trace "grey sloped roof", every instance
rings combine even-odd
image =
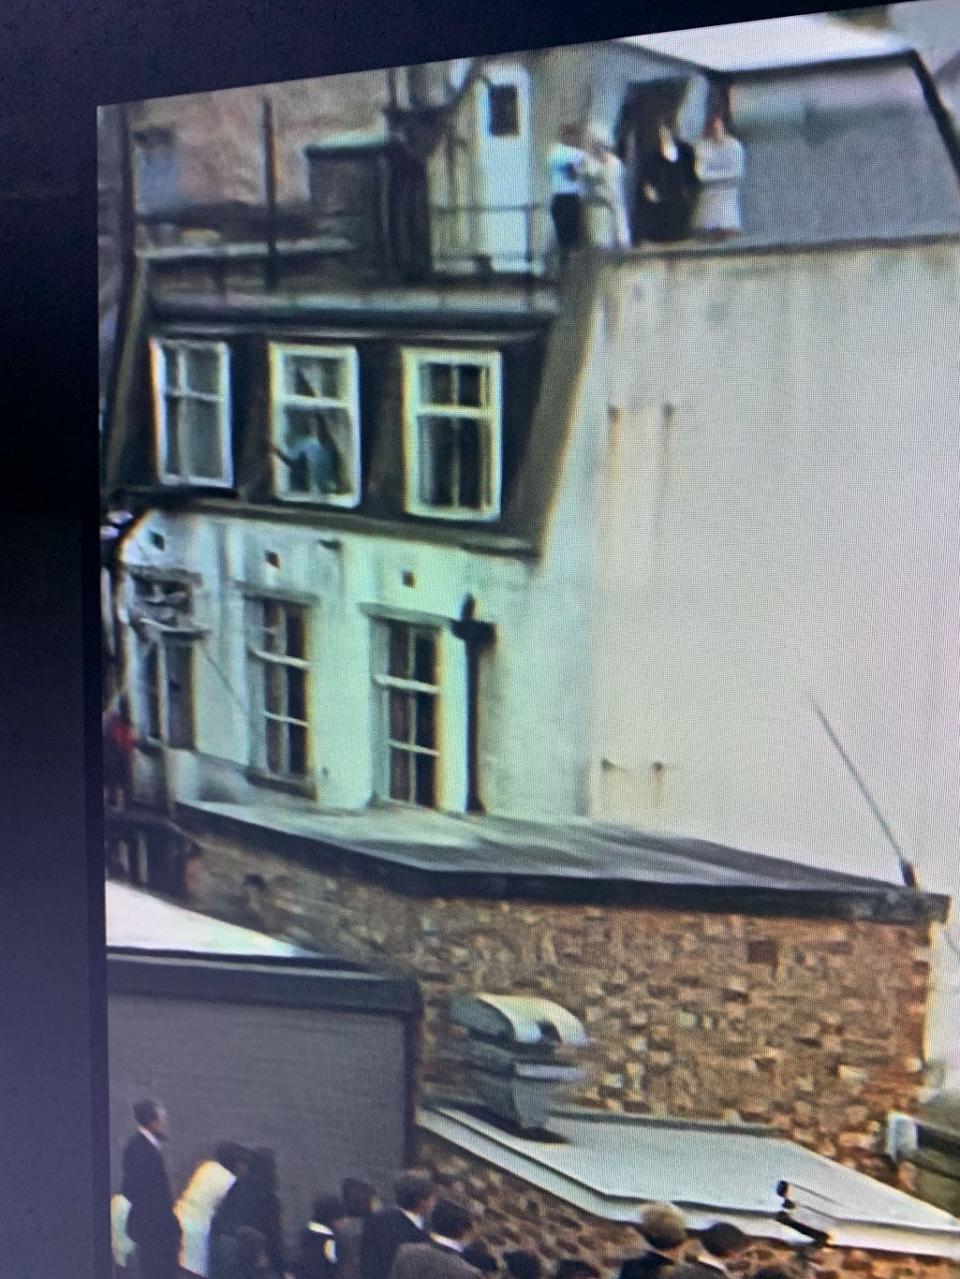
[[[863,1247],[922,1256],[960,1257],[960,1219],[763,1129],[721,1124],[631,1117],[570,1110],[552,1116],[548,1125],[563,1141],[545,1142],[507,1132],[465,1107],[438,1101],[421,1109],[418,1126],[456,1147],[602,1219],[619,1222],[637,1221],[643,1205],[652,1201],[674,1202],[683,1209],[690,1228],[703,1228],[721,1216],[755,1236],[801,1243],[800,1235],[776,1220],[781,1204],[776,1187],[783,1179],[814,1195],[831,1218],[831,1239],[841,1247]]]
[[[909,52],[912,46],[900,36],[889,32],[858,27],[824,14],[790,16],[626,38],[626,44],[709,71],[724,73],[763,71],[894,56]]]
[[[425,810],[377,809],[345,812],[204,802],[181,805],[182,819],[196,830],[233,825],[308,855],[310,849],[352,854],[359,866],[371,862],[398,872],[400,887],[426,891],[458,881],[457,891],[511,895],[565,896],[577,901],[611,890],[617,898],[672,901],[695,891],[702,902],[775,909],[789,915],[846,906],[857,916],[893,918],[945,917],[948,899],[876,879],[861,877],[677,834],[646,831],[582,819],[548,822],[505,817],[441,814]]]

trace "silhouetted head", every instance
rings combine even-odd
[[[444,1237],[458,1242],[464,1240],[473,1228],[470,1215],[463,1207],[451,1201],[440,1199],[435,1204],[430,1216],[429,1228],[431,1234]]]
[[[599,1279],[599,1272],[594,1266],[579,1258],[565,1258],[558,1261],[554,1274],[554,1279]]]
[[[429,1215],[436,1198],[434,1179],[429,1171],[422,1169],[410,1169],[400,1174],[395,1183],[395,1197],[398,1206],[405,1211],[412,1212],[425,1217]]]
[[[750,1237],[732,1223],[719,1221],[700,1233],[699,1240],[704,1250],[713,1256],[722,1259],[732,1257],[743,1251],[750,1241]]]
[[[168,1133],[168,1119],[166,1111],[162,1103],[154,1100],[146,1099],[135,1104],[133,1111],[135,1120],[138,1126],[159,1139],[165,1139]]]
[[[541,1269],[539,1258],[532,1252],[524,1250],[518,1250],[505,1254],[504,1258],[507,1274],[513,1279],[540,1279]]]
[[[341,1198],[343,1203],[345,1216],[355,1218],[364,1218],[372,1213],[377,1196],[375,1189],[370,1183],[354,1178],[345,1178],[341,1185]]]
[[[333,1195],[321,1195],[315,1200],[312,1215],[312,1222],[334,1229],[337,1223],[346,1216],[342,1200]]]
[[[637,1227],[641,1234],[654,1250],[667,1254],[678,1252],[687,1241],[688,1233],[684,1217],[674,1205],[666,1203],[658,1203],[650,1206],[642,1214]]]

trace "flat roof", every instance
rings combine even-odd
[[[108,948],[152,952],[179,952],[209,956],[277,958],[319,958],[314,952],[275,939],[259,932],[212,918],[122,883],[107,881],[106,886],[106,939]]]
[[[710,71],[725,73],[765,71],[889,57],[909,53],[913,47],[899,36],[886,31],[872,30],[822,14],[809,14],[624,38],[625,42],[646,51]]]
[[[643,1205],[655,1201],[673,1202],[682,1208],[692,1229],[705,1228],[721,1215],[754,1236],[803,1243],[800,1235],[774,1219],[783,1206],[775,1188],[782,1179],[815,1194],[834,1223],[830,1228],[831,1241],[837,1245],[960,1259],[960,1220],[920,1200],[764,1130],[753,1127],[654,1119],[568,1109],[551,1116],[548,1129],[566,1140],[555,1143],[533,1140],[509,1133],[466,1106],[435,1101],[420,1109],[419,1128],[604,1220],[626,1223],[637,1221]]]
[[[847,874],[676,834],[648,831],[583,819],[548,822],[482,815],[454,815],[406,808],[373,808],[356,811],[319,811],[315,809],[196,801],[178,806],[179,818],[192,830],[218,829],[254,835],[299,858],[314,862],[324,854],[349,859],[357,873],[395,871],[398,891],[428,894],[449,891],[485,896],[519,896],[587,902],[599,898],[617,902],[796,915],[837,913],[843,917],[907,921],[946,917],[950,899],[885,881]]]

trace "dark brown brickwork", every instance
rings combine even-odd
[[[463,1152],[432,1135],[419,1134],[418,1161],[433,1169],[445,1194],[465,1204],[475,1217],[478,1236],[495,1252],[521,1247],[536,1252],[550,1270],[558,1258],[580,1256],[600,1268],[605,1279],[613,1279],[623,1259],[642,1250],[638,1236],[631,1228],[603,1221]],[[960,1267],[949,1261],[916,1258],[897,1254],[827,1248],[818,1253],[806,1273],[811,1279],[835,1279],[848,1275],[866,1279],[958,1279]],[[789,1248],[779,1243],[759,1241],[729,1267],[734,1275],[745,1275],[761,1263],[787,1265],[800,1279],[804,1276]]]
[[[766,1123],[811,1149],[884,1178],[891,1174],[875,1145],[889,1109],[914,1110],[921,1077],[922,1032],[928,975],[925,953],[927,926],[810,919],[765,919],[638,907],[594,907],[456,898],[419,899],[346,873],[309,867],[238,841],[204,836],[203,871],[194,878],[197,905],[232,920],[254,923],[291,940],[410,972],[420,981],[426,1002],[421,1079],[433,1089],[463,1091],[461,1072],[447,1042],[446,1000],[458,990],[541,994],[564,1005],[584,1021],[592,1038],[589,1082],[572,1101],[624,1112]],[[252,917],[242,881],[252,870],[265,878],[272,899],[263,914]]]

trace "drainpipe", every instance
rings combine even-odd
[[[475,620],[476,601],[472,595],[468,595],[463,602],[460,619],[451,624],[451,632],[464,643],[467,675],[467,812],[483,813],[484,807],[480,794],[479,771],[479,672],[481,654],[494,643],[496,628],[492,623]]]

